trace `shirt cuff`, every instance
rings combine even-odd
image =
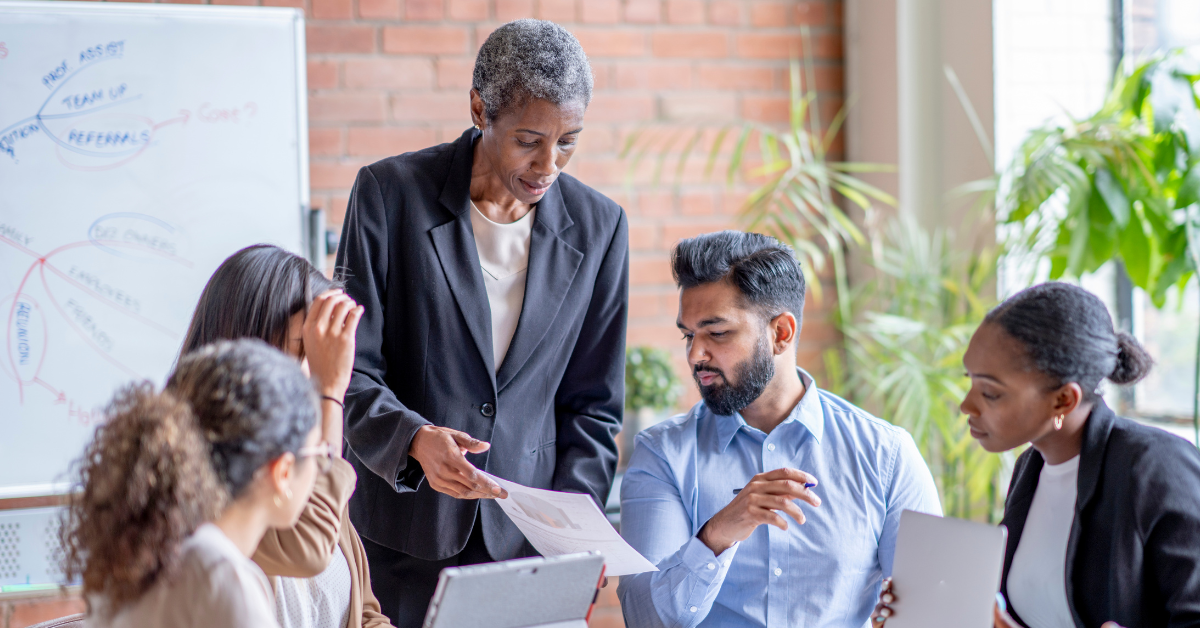
[[[708,585],[719,579],[723,579],[728,570],[740,543],[735,543],[718,556],[704,543],[698,537],[692,536],[684,546],[680,562],[701,581]]]

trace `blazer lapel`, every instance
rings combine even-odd
[[[1069,536],[1065,560],[1066,591],[1069,608],[1077,626],[1082,627],[1084,624],[1075,606],[1074,567],[1082,529],[1082,514],[1095,494],[1101,473],[1107,444],[1115,419],[1115,415],[1102,399],[1098,399],[1085,425],[1079,463],[1075,512]]]
[[[584,255],[559,238],[558,234],[573,224],[568,214],[560,192],[560,187],[556,181],[538,204],[531,239],[525,294],[518,325],[511,344],[496,376],[497,390],[503,390],[529,359],[548,331],[561,307]]]
[[[449,175],[438,200],[455,219],[429,230],[435,250],[448,283],[481,358],[486,365],[494,388],[496,383],[493,350],[490,309],[468,212],[470,205],[469,194],[473,144],[477,131],[470,129],[456,141],[456,149]]]

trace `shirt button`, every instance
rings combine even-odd
[[[769,452],[770,451],[774,451],[775,449],[775,445],[773,444],[768,444],[767,448]]]
[[[697,612],[698,608],[695,606],[691,606],[689,609],[690,612]]]
[[[708,563],[706,566],[708,570],[713,570],[715,569],[715,565],[712,563]]]
[[[489,418],[495,416],[495,406],[489,402],[485,402],[480,409],[481,414],[485,417]]]
[[[777,576],[783,575],[782,574],[782,569],[778,568],[777,567],[774,571],[774,575]]]

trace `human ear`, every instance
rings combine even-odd
[[[1072,382],[1064,385],[1054,392],[1053,407],[1053,411],[1055,415],[1065,415],[1069,414],[1077,408],[1082,401],[1084,396],[1081,386],[1078,383]]]
[[[486,110],[485,104],[477,90],[472,88],[470,92],[470,108],[472,121],[476,128],[482,129],[486,127],[486,118],[485,114]]]
[[[773,349],[775,355],[779,355],[787,351],[789,346],[795,344],[798,327],[795,316],[789,312],[785,312],[773,318],[770,324],[774,338]]]
[[[276,495],[287,495],[290,499],[290,485],[294,474],[296,459],[294,455],[290,453],[285,453],[269,463],[268,464],[272,487]]]

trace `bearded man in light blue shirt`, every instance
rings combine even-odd
[[[628,626],[697,626],[795,628],[853,628],[867,625],[884,577],[890,575],[901,512],[906,509],[941,515],[940,503],[931,474],[908,433],[815,386],[812,378],[796,365],[796,344],[800,332],[805,290],[804,276],[791,248],[768,236],[729,230],[681,241],[672,253],[673,274],[681,290],[677,324],[686,340],[688,361],[703,399],[690,411],[640,433],[621,489],[622,535],[660,570],[621,578],[618,591]]]

